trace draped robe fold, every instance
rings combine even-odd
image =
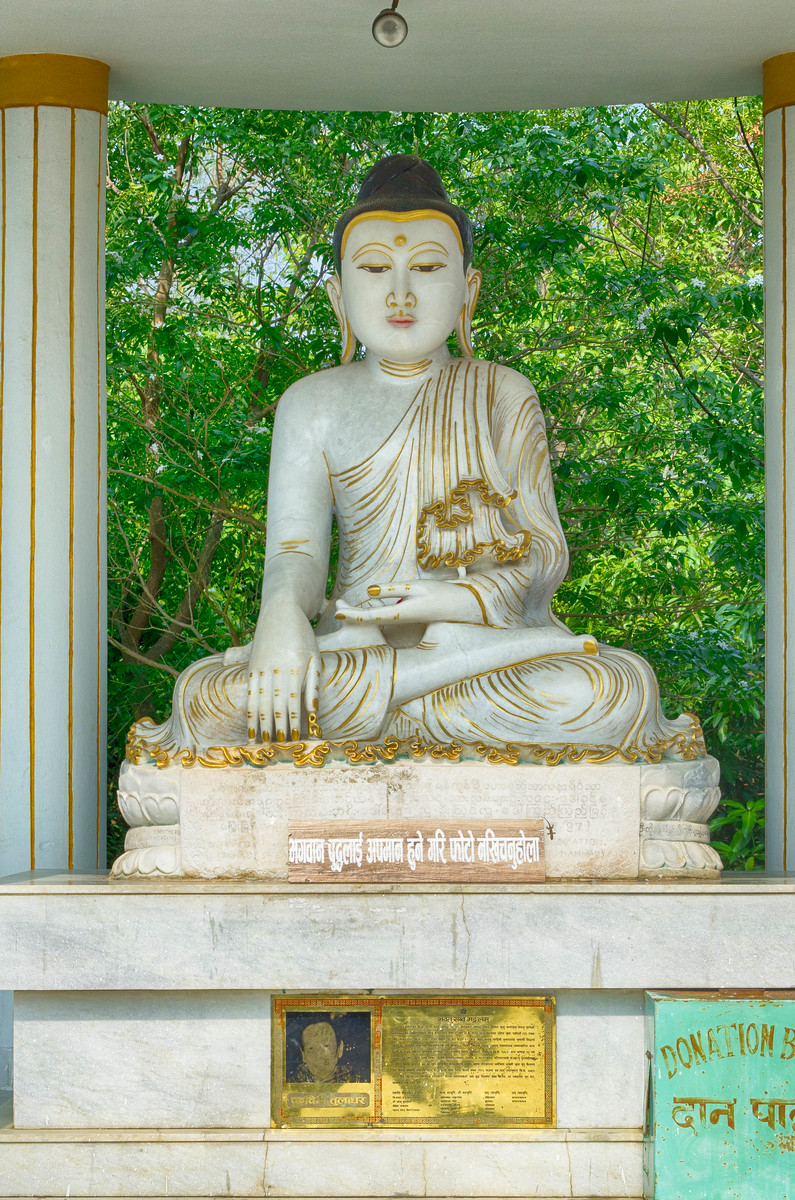
[[[654,671],[642,657],[601,644],[595,657],[580,651],[534,655],[528,648],[527,629],[566,629],[551,612],[550,601],[567,570],[568,554],[554,499],[544,422],[534,390],[521,375],[491,363],[456,359],[419,388],[401,420],[378,448],[358,464],[329,477],[339,535],[339,565],[334,590],[316,625],[323,666],[317,719],[324,740],[372,746],[409,738],[440,746],[556,748],[569,757],[658,761],[662,756],[693,758],[705,753],[699,722],[688,714],[669,722],[662,714]],[[143,721],[132,731],[137,753],[194,758],[212,747],[241,747],[247,743],[248,645],[196,662],[178,677],[171,717],[159,727]],[[368,602],[368,587],[438,578],[469,589],[477,599],[483,622],[408,627],[339,626],[333,602],[342,594],[354,605]],[[395,706],[392,701],[396,665],[403,648],[417,645],[426,655],[446,654],[450,642],[471,648],[479,669],[458,681]],[[499,669],[481,668],[492,647]],[[516,650],[506,667],[505,642]]]

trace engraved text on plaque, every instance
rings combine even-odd
[[[274,1126],[487,1127],[555,1126],[554,1001],[551,997],[459,996],[325,997],[313,996],[273,998],[273,1122]]]

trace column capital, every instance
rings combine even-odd
[[[774,110],[795,104],[795,51],[772,57],[763,63],[763,111],[765,116]]]
[[[45,105],[59,107],[83,109],[107,114],[109,65],[96,60],[75,56],[48,54],[28,54],[0,57],[0,109]]]

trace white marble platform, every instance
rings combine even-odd
[[[0,881],[0,990],[168,990],[172,989],[339,990],[488,990],[496,987],[534,992],[559,989],[782,988],[792,987],[792,946],[795,933],[795,877],[734,875],[719,882],[617,882],[525,884],[519,887],[466,885],[318,885],[168,881],[114,883],[101,876],[36,876]]]
[[[430,1138],[411,1131],[364,1136],[338,1133],[299,1138],[272,1131],[246,1136],[246,1131],[193,1131],[189,1139],[178,1130],[154,1136],[147,1130],[98,1131],[90,1138],[80,1131],[14,1131],[0,1138],[0,1197],[84,1196],[89,1197],[315,1197],[354,1198],[391,1197],[614,1197],[640,1196],[642,1188],[641,1138],[640,1131],[572,1131],[557,1129],[549,1136],[523,1136],[514,1130],[508,1138],[458,1136],[458,1130]]]
[[[145,1196],[153,1200],[168,1200],[172,1197],[264,1196],[296,1195],[295,1182],[304,1177],[319,1184],[314,1197],[301,1193],[303,1200],[322,1200],[330,1194],[339,1200],[359,1200],[365,1187],[367,1196],[381,1195],[371,1187],[373,1170],[398,1166],[402,1178],[414,1184],[421,1175],[426,1196],[446,1200],[465,1195],[470,1200],[491,1200],[492,1196],[512,1193],[493,1190],[524,1179],[519,1195],[541,1200],[592,1200],[599,1196],[633,1197],[625,1185],[637,1181],[636,1198],[640,1200],[642,1136],[640,1129],[556,1129],[489,1131],[488,1135],[466,1130],[378,1131],[376,1147],[371,1131],[224,1129],[17,1129],[11,1124],[11,1103],[0,1104],[0,1197],[70,1196],[70,1200],[93,1200]],[[439,1193],[436,1189],[450,1180],[450,1164],[457,1168],[463,1157],[474,1165],[469,1180],[486,1184],[480,1194],[462,1190],[460,1182]],[[328,1191],[330,1177],[338,1187],[345,1182],[353,1183],[348,1195]],[[543,1173],[553,1191],[539,1191],[539,1175]],[[400,1179],[392,1178],[392,1185],[404,1195],[419,1194],[403,1190]],[[356,1176],[344,1168],[339,1174],[339,1164],[353,1164]],[[279,1190],[287,1174],[289,1190]],[[581,1183],[586,1190],[571,1192]]]
[[[37,874],[0,880],[0,988],[15,988],[16,1128],[0,1126],[0,1197],[289,1197],[360,1200],[390,1196],[536,1198],[641,1196],[645,1052],[642,1005],[643,989],[791,987],[795,876],[729,875],[714,883],[701,880],[560,882],[522,885],[291,885],[283,882],[155,880],[110,881],[102,875]],[[269,1130],[269,1010],[272,991],[354,991],[371,989],[388,992],[517,991],[555,993],[557,1004],[557,1128],[519,1131]]]
[[[666,761],[656,764],[607,763],[551,766],[523,763],[417,760],[353,764],[333,760],[320,767],[279,763],[266,766],[187,767],[123,764],[119,781],[119,808],[131,828],[111,872],[122,881],[131,877],[176,877],[207,879],[286,879],[289,820],[421,820],[542,819],[545,824],[545,863],[547,879],[613,879],[679,875],[711,878],[720,873],[720,858],[709,845],[708,818],[719,802],[719,765],[713,757],[686,762]]]

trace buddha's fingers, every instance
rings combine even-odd
[[[249,742],[255,742],[257,739],[258,707],[258,700],[257,689],[259,676],[255,676],[254,672],[249,672],[249,679],[247,708],[247,724],[248,738]]]
[[[350,621],[355,623],[376,624],[383,624],[399,620],[401,616],[401,611],[398,607],[400,600],[393,603],[380,604],[371,608],[361,608],[350,605],[340,600],[337,604],[337,611],[334,618],[338,621]]]
[[[289,687],[286,706],[289,719],[289,740],[296,741],[300,739],[301,709],[301,695],[303,682],[299,677],[299,671],[295,668],[291,668],[288,675]]]
[[[317,722],[317,713],[319,705],[319,698],[321,667],[319,656],[314,655],[310,657],[305,676],[303,690],[306,715],[306,721],[309,737],[317,736],[319,728]]]
[[[249,687],[248,716],[248,728],[249,740],[256,740],[258,732],[260,738],[264,743],[270,741],[272,729],[272,703],[270,674],[266,672],[259,672],[250,674]]]
[[[335,620],[340,622],[345,621],[351,621],[357,623],[361,623],[365,621],[372,622],[373,618],[372,612],[368,614],[368,610],[362,610],[350,605],[346,604],[342,601],[337,601],[337,610],[335,614]]]
[[[582,653],[593,656],[598,655],[598,644],[595,638],[591,635],[575,635],[563,640],[559,640],[557,644],[554,648],[560,652],[567,653]]]
[[[273,668],[273,681],[272,685],[273,705],[272,719],[276,742],[284,742],[289,740],[290,726],[289,693],[290,689],[290,672],[280,668]]]

